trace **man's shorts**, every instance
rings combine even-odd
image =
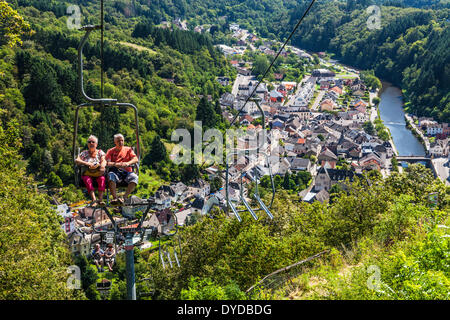
[[[113,182],[118,183],[124,182],[128,184],[132,182],[136,184],[137,186],[138,182],[138,175],[132,172],[130,172],[123,170],[113,170],[115,171],[110,171],[108,174],[108,179]]]

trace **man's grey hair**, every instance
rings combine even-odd
[[[123,135],[119,133],[120,134],[115,134],[114,137],[114,141],[118,138],[120,137],[121,138],[124,140],[124,136]]]
[[[96,143],[98,143],[98,138],[96,136],[92,135],[91,134],[88,138],[88,142],[91,138],[95,139]]]

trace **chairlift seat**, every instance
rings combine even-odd
[[[76,183],[77,187],[82,188],[86,188],[84,182],[81,177],[82,175],[82,171],[81,169],[83,166],[76,165],[75,171],[77,179]],[[122,181],[123,182],[116,183],[116,188],[119,189],[125,189],[129,186],[126,182]],[[106,168],[105,176],[106,180],[106,187],[108,190],[108,168]],[[97,182],[94,176],[92,180],[93,181],[93,185],[97,190],[98,186]],[[138,172],[138,165],[136,164],[132,166],[133,170],[133,172]]]

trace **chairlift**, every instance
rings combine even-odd
[[[92,98],[87,95],[84,89],[83,78],[83,49],[88,39],[91,32],[95,30],[102,29],[102,25],[87,25],[79,29],[85,31],[85,34],[78,48],[78,83],[79,89],[83,96],[88,102],[80,104],[76,108],[74,122],[74,129],[72,150],[74,163],[75,181],[75,185],[81,188],[85,186],[81,178],[81,167],[74,162],[80,153],[80,148],[77,144],[79,121],[79,113],[81,109],[93,106],[104,108],[109,107],[125,107],[133,110],[134,114],[135,130],[136,146],[133,148],[138,159],[138,163],[132,166],[135,173],[139,175],[139,170],[141,154],[139,131],[138,112],[137,107],[130,103],[121,103],[116,100],[118,99],[106,98]],[[117,185],[117,188],[126,188],[126,184],[122,183]],[[108,197],[108,187],[107,189],[107,199]],[[104,46],[102,42],[100,46]]]
[[[107,279],[102,279],[102,281],[96,283],[96,289],[99,291],[109,291],[111,288],[111,281]]]
[[[152,276],[150,276],[136,281],[137,285],[138,283],[140,288],[138,295],[140,297],[145,297],[152,296],[154,295],[156,286],[154,280]],[[141,292],[144,291],[141,289],[146,289],[145,292]]]
[[[163,269],[167,267],[173,268],[176,262],[176,266],[181,267],[181,262],[180,260],[182,256],[181,240],[181,236],[179,234],[176,240],[171,240],[161,245],[161,236],[159,239],[159,249],[158,247],[159,254],[159,258],[161,262]]]
[[[269,173],[272,189],[272,198],[268,207],[262,200],[259,193],[258,184],[258,176],[257,178],[255,167],[253,168],[255,185],[255,191],[252,198],[259,204],[259,208],[252,208],[244,195],[244,188],[243,179],[246,175],[246,173],[241,172],[240,177],[240,192],[239,199],[246,208],[242,210],[238,210],[235,204],[231,200],[229,196],[229,167],[228,161],[226,161],[226,175],[225,179],[227,212],[229,207],[240,223],[242,220],[240,213],[248,211],[256,221],[259,219],[255,212],[256,211],[264,211],[270,219],[274,219],[270,209],[274,201],[275,193],[275,187],[270,160],[266,152],[261,151],[267,141],[266,137],[265,116],[264,112],[259,104],[261,98],[253,98],[250,100],[254,102],[261,113],[262,117],[263,138],[256,149],[246,149],[244,152],[256,151],[256,155],[265,154],[267,164],[269,169]],[[238,152],[234,151],[232,155],[236,154]]]

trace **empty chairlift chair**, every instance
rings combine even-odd
[[[246,175],[246,173],[241,172],[240,177],[240,183],[239,202],[242,202],[246,209],[242,210],[238,210],[236,206],[229,197],[229,164],[226,160],[226,174],[225,178],[226,196],[226,206],[229,207],[238,220],[242,221],[240,213],[248,211],[256,221],[258,217],[255,212],[258,211],[264,211],[270,219],[273,219],[273,215],[270,211],[275,195],[275,187],[270,160],[266,152],[261,150],[267,142],[265,123],[265,116],[263,111],[259,104],[259,99],[251,99],[256,105],[261,113],[262,119],[263,136],[262,141],[258,141],[258,145],[256,149],[248,149],[244,151],[256,151],[257,155],[261,154],[265,155],[270,177],[272,190],[272,198],[270,204],[267,206],[262,200],[259,193],[258,184],[259,179],[254,168],[253,169],[253,176],[255,183],[255,193],[252,195],[258,204],[260,208],[252,208],[251,206],[244,196],[244,188],[243,179]],[[236,155],[236,152],[231,153]]]

